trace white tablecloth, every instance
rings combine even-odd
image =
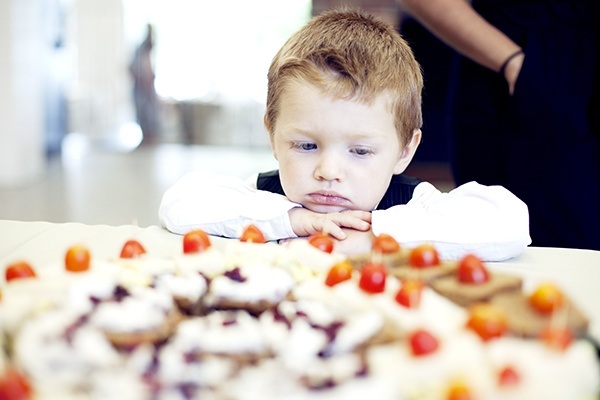
[[[126,239],[134,238],[140,241],[150,254],[160,257],[167,257],[181,253],[182,246],[181,236],[172,234],[157,226],[142,228],[131,225],[118,226],[98,225],[86,225],[75,223],[26,222],[5,220],[0,220],[0,271],[10,262],[25,259],[36,267],[60,260],[64,257],[67,248],[76,243],[86,244],[95,258],[117,258]],[[550,281],[558,284],[582,310],[590,319],[590,336],[600,341],[600,252],[588,250],[530,247],[520,256],[507,262],[487,264],[492,271],[504,271],[525,277],[525,290],[536,284],[545,281]],[[216,244],[225,239],[213,238]],[[0,279],[3,285],[4,273]]]

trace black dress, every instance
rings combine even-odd
[[[529,206],[531,235],[534,246],[547,246],[600,249],[600,0],[473,0],[473,7],[489,22],[501,30],[525,50],[525,58],[513,95],[509,96],[507,82],[502,76],[465,58],[461,58],[457,78],[454,82],[452,110],[453,166],[457,185],[474,180],[482,184],[505,186]]]

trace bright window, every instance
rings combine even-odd
[[[272,58],[287,38],[305,24],[311,13],[311,0],[226,0],[222,1],[192,0],[123,0],[128,41],[133,46],[142,40],[146,23],[152,23],[155,28],[155,48],[154,57],[156,73],[156,87],[160,96],[177,100],[187,100],[191,99],[229,101],[249,99],[264,102],[266,94],[266,74]]]

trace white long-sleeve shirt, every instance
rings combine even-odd
[[[526,205],[508,190],[500,186],[484,186],[472,181],[444,194],[427,182],[422,182],[415,189],[412,199],[406,205],[397,205],[385,210],[372,210],[372,230],[375,235],[388,233],[404,246],[411,247],[425,242],[433,244],[444,259],[457,259],[469,252],[475,253],[486,261],[499,261],[518,256],[530,243],[528,210]],[[285,196],[257,189],[257,173],[245,181],[237,178],[200,172],[189,172],[165,192],[159,210],[160,224],[172,232],[182,234],[199,228],[212,235],[237,238],[245,227],[251,222],[260,228],[268,240],[274,240],[297,237],[291,227],[288,211],[301,205],[288,200]]]

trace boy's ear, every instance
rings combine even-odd
[[[263,116],[263,120],[264,126],[266,131],[269,136],[270,143],[274,158],[277,160],[277,156],[272,132],[271,133],[271,128],[267,118],[266,113],[264,117]]]
[[[402,151],[400,158],[397,163],[394,169],[394,174],[399,174],[405,171],[412,159],[421,141],[422,133],[420,129],[416,129],[413,133],[411,140],[407,144]]]

